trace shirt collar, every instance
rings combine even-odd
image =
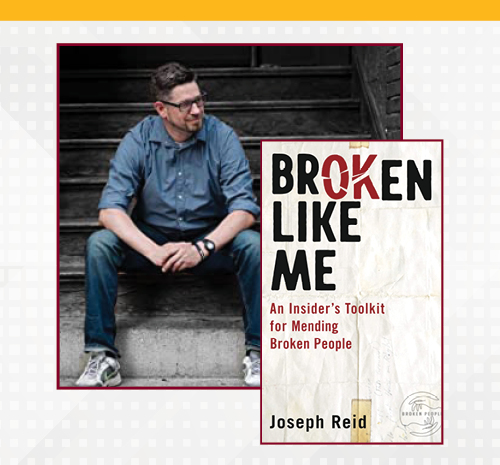
[[[176,143],[175,142],[168,133],[160,116],[156,116],[152,131],[150,140],[155,142],[166,143],[175,147]],[[206,126],[208,123],[207,117],[205,114],[202,128],[199,130],[189,142],[197,140],[204,142],[206,142]]]

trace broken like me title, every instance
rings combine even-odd
[[[368,197],[386,202],[415,201],[418,196],[429,202],[432,198],[432,160],[425,160],[418,166],[414,160],[382,159],[376,154],[371,154],[363,161],[360,154],[353,154],[350,168],[345,158],[337,154],[329,155],[322,163],[315,155],[308,153],[299,153],[295,160],[286,153],[272,153],[272,192],[274,196],[287,195],[293,193],[306,196],[320,195],[321,188],[332,201],[297,201],[298,216],[297,229],[293,231],[285,231],[283,224],[283,203],[279,200],[273,201],[273,240],[277,243],[290,243],[296,241],[300,243],[320,242],[324,236],[330,243],[343,242],[360,242],[362,239],[357,228],[359,224],[354,211],[361,209],[361,200]],[[289,257],[284,249],[277,250],[276,254],[271,287],[272,292],[281,290],[283,283],[287,290],[295,290],[300,277],[304,291],[334,291],[336,287],[335,283],[325,281],[326,275],[332,274],[333,270],[328,261],[336,256],[335,248],[315,250],[314,264],[309,263],[305,249],[298,249],[294,257]],[[406,177],[407,188],[405,194],[397,192],[397,186],[402,176]],[[373,173],[376,169],[380,170],[380,185],[375,186],[367,170]],[[349,189],[352,190],[354,200],[342,201]],[[315,271],[315,282],[311,284],[310,271],[311,266]],[[338,215],[337,227],[335,231],[332,225],[334,215]],[[338,177],[332,177],[335,169],[338,173]],[[336,186],[333,179],[340,179]]]

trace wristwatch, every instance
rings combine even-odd
[[[208,253],[208,256],[212,255],[215,251],[216,248],[214,242],[209,239],[204,238],[202,241]]]

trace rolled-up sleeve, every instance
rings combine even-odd
[[[111,161],[108,181],[102,193],[100,201],[98,205],[98,209],[114,208],[127,211],[132,199],[137,193],[143,177],[143,169],[144,145],[133,132],[129,132],[124,138],[120,144],[114,157]]]
[[[253,185],[249,165],[240,142],[234,131],[230,130],[224,142],[221,157],[221,185],[223,193],[225,197],[229,213],[238,210],[244,210],[249,212],[257,218],[260,214],[260,210],[253,192]]]

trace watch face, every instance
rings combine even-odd
[[[206,248],[209,252],[213,252],[215,249],[215,244],[211,241],[207,239],[206,239],[203,241]]]

